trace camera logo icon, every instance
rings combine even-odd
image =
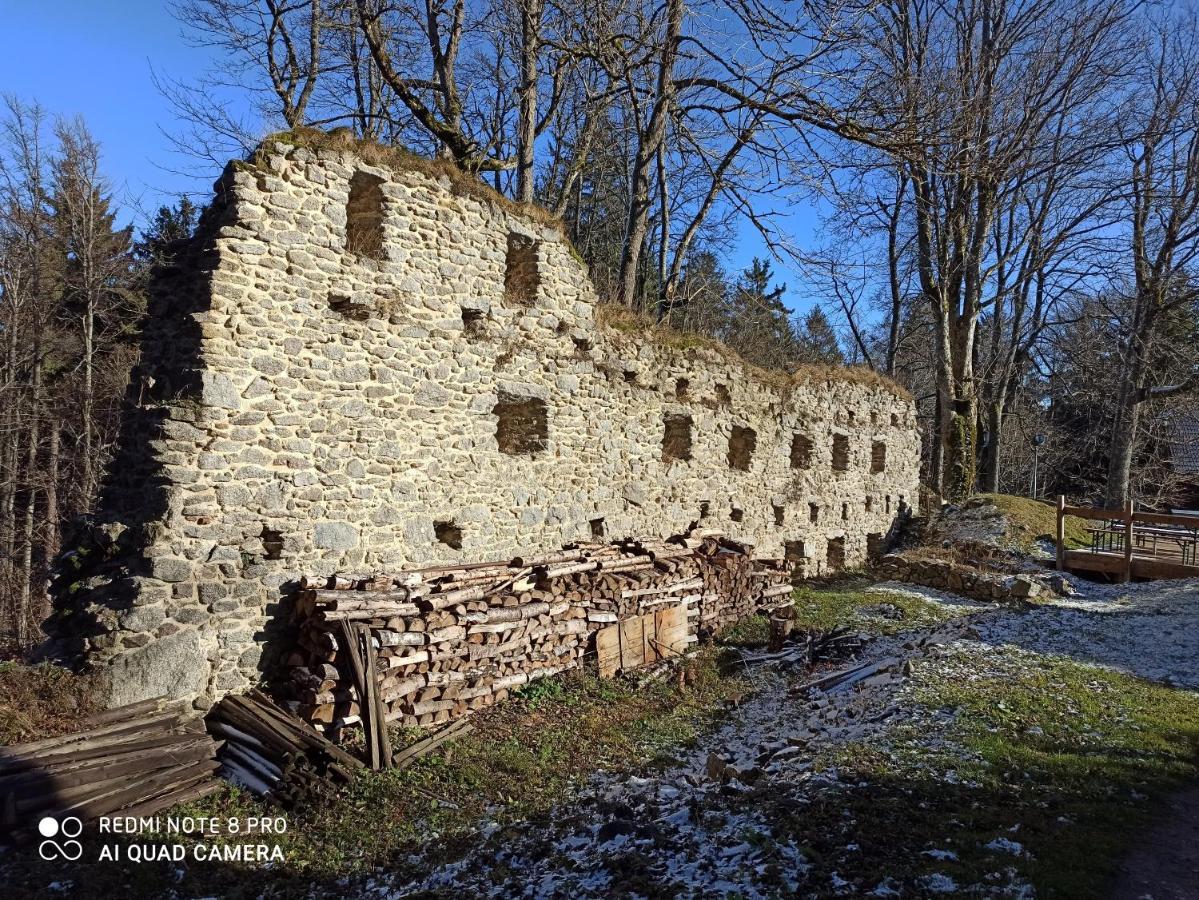
[[[45,840],[40,843],[38,848],[41,858],[48,861],[60,858],[70,861],[78,860],[82,856],[83,850],[81,843],[77,840],[82,831],[82,820],[76,817],[67,817],[60,820],[47,815],[38,822],[38,831]]]

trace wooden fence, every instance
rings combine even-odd
[[[1199,544],[1199,517],[1135,511],[1129,503],[1119,510],[1068,506],[1063,495],[1057,498],[1056,537],[1056,560],[1058,569],[1104,572],[1125,583],[1134,577],[1151,579],[1199,577],[1199,563],[1196,559],[1196,549]],[[1068,548],[1065,539],[1065,520],[1067,516],[1088,520],[1086,530],[1091,541],[1088,547]]]

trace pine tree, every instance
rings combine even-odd
[[[147,271],[151,266],[169,263],[177,243],[192,237],[201,211],[184,194],[174,206],[160,206],[151,223],[133,247],[133,256]]]
[[[798,332],[799,355],[802,362],[835,365],[845,365],[845,359],[836,334],[830,322],[819,305],[812,308],[803,319]]]
[[[747,361],[763,367],[790,370],[800,361],[797,336],[791,322],[791,313],[782,300],[786,290],[786,284],[771,286],[774,276],[769,261],[754,257],[749,268],[744,270],[727,303],[721,337]]]

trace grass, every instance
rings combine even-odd
[[[240,167],[257,170],[264,166],[272,144],[280,142],[308,149],[348,151],[367,163],[400,171],[419,172],[435,180],[448,180],[452,192],[495,207],[557,231],[575,258],[586,268],[584,259],[568,238],[560,218],[549,210],[534,203],[519,203],[500,193],[480,179],[477,173],[462,168],[452,160],[425,158],[401,146],[384,144],[356,137],[350,129],[340,128],[327,131],[306,126],[269,135]],[[850,382],[888,391],[903,399],[912,400],[910,393],[897,383],[865,366],[832,366],[804,364],[791,374],[763,369],[748,364],[733,350],[715,339],[690,331],[659,325],[651,317],[617,305],[601,304],[596,311],[597,322],[618,333],[651,339],[656,343],[678,350],[713,349],[729,360],[741,365],[751,376],[785,390],[801,384],[827,382]]]
[[[272,896],[302,895],[313,883],[335,893],[337,881],[383,866],[402,874],[408,852],[431,843],[449,860],[465,849],[478,822],[491,819],[503,825],[541,818],[580,781],[598,769],[629,771],[668,766],[727,705],[740,699],[749,687],[740,675],[725,669],[720,649],[709,648],[687,664],[687,686],[682,694],[673,678],[638,686],[625,680],[603,680],[582,674],[543,680],[527,688],[510,701],[474,718],[475,732],[447,744],[406,770],[364,774],[340,793],[287,813],[287,832],[277,839],[287,863],[273,870],[223,865],[195,866],[176,884],[173,866],[93,864],[72,868],[78,894],[98,897],[129,893],[157,895],[171,888],[187,895],[258,896],[269,886]],[[229,787],[212,797],[172,811],[173,815],[251,818],[279,813],[246,793]],[[53,871],[30,865],[5,874],[28,886],[53,880]],[[419,737],[414,730],[395,734],[399,746]],[[242,842],[245,836],[218,840]]]
[[[1009,527],[1005,538],[1011,546],[1026,553],[1031,553],[1039,539],[1046,539],[1052,542],[1056,540],[1056,508],[1052,505],[1028,498],[1003,494],[980,494],[971,499],[994,504],[1008,521]],[[1065,518],[1065,543],[1070,550],[1090,545],[1090,539],[1086,529],[1087,521],[1070,515]]]
[[[77,726],[78,719],[98,710],[93,687],[90,681],[64,668],[47,663],[30,666],[8,661],[0,661],[0,746],[16,744],[68,732]]]
[[[482,181],[476,173],[464,169],[450,159],[428,159],[398,145],[390,145],[356,137],[348,127],[328,131],[306,126],[268,135],[244,165],[255,167],[264,165],[270,146],[277,141],[306,149],[350,151],[367,164],[403,171],[416,171],[435,179],[448,179],[454,193],[475,199],[555,230],[564,235],[561,220],[549,210],[534,203],[519,203],[503,195]]]
[[[953,650],[949,656],[915,663],[917,698],[927,709],[953,713],[947,741],[929,738],[935,730],[913,722],[897,729],[890,745],[849,745],[826,755],[818,764],[838,769],[841,786],[820,794],[800,812],[779,805],[775,820],[796,841],[805,844],[821,875],[836,871],[866,892],[889,876],[909,890],[919,890],[920,880],[937,872],[952,877],[959,887],[1011,881],[1033,884],[1039,897],[1101,897],[1130,842],[1148,826],[1164,798],[1199,775],[1199,696],[1075,662],[979,648]],[[1013,854],[990,844],[998,839],[1020,843],[1022,850]],[[957,860],[938,860],[926,854],[931,850],[950,850]]]
[[[824,587],[801,587],[795,593],[796,627],[808,630],[827,630],[839,627],[850,627],[872,634],[895,634],[918,628],[926,628],[955,617],[959,613],[913,593],[902,593],[876,590],[868,579],[858,578],[840,581]],[[875,614],[872,608],[884,604],[897,608],[903,614],[895,619]]]
[[[619,334],[651,340],[656,344],[676,350],[710,349],[718,353],[731,363],[741,366],[750,377],[772,386],[785,393],[799,386],[818,383],[854,383],[889,392],[902,399],[912,400],[910,393],[897,383],[864,366],[836,366],[804,363],[792,372],[766,369],[748,363],[733,349],[713,338],[695,332],[658,323],[650,316],[615,304],[601,303],[596,309],[597,324]]]

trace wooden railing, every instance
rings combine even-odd
[[[1182,575],[1199,575],[1199,563],[1196,559],[1196,549],[1199,544],[1199,517],[1135,511],[1130,503],[1118,510],[1068,506],[1063,495],[1057,497],[1056,538],[1056,560],[1058,569],[1083,568],[1108,572],[1119,576],[1121,581],[1129,581],[1134,573],[1148,577],[1178,577]],[[1104,523],[1101,527],[1087,527],[1092,537],[1091,548],[1069,550],[1065,545],[1065,520],[1067,516]],[[1096,564],[1088,566],[1085,556],[1089,553],[1096,557]],[[1097,563],[1101,555],[1104,563]]]

